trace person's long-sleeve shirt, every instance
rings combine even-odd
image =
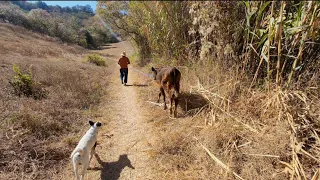
[[[130,62],[128,58],[124,56],[122,56],[118,61],[119,66],[120,64],[120,68],[128,68],[128,64],[130,64]]]

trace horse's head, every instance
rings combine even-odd
[[[151,69],[153,73],[153,77],[155,81],[158,73],[158,68],[154,68],[152,67]]]

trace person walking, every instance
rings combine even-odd
[[[125,51],[120,55],[122,56],[118,61],[119,66],[120,64],[120,78],[122,85],[123,83],[125,87],[126,86],[128,78],[128,64],[130,64],[130,62],[128,58],[126,57],[126,53]]]

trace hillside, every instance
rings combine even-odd
[[[5,23],[0,23],[0,65],[1,63],[0,72],[0,107],[1,111],[0,118],[2,121],[0,131],[1,136],[0,147],[0,179],[46,179],[50,174],[55,173],[57,168],[66,163],[74,144],[80,135],[78,133],[83,131],[87,125],[87,121],[97,116],[95,108],[105,94],[106,79],[100,77],[106,77],[108,73],[106,68],[99,67],[85,62],[85,56],[91,52],[77,45],[67,45],[53,38],[28,31],[26,29]],[[13,70],[13,65],[17,65],[23,74],[30,73],[34,81],[41,83],[41,87],[45,89],[46,95],[43,99],[35,99],[31,97],[17,96],[9,82],[13,80],[16,74]]]
[[[9,2],[3,0],[0,4],[0,20],[23,27],[29,30],[57,38],[64,42],[77,44],[86,48],[95,49],[106,43],[118,42],[116,35],[109,29],[105,25],[98,16],[96,16],[90,6],[77,6],[69,7],[51,6],[47,6],[46,3],[39,1],[36,3],[32,3],[25,1],[13,1]]]

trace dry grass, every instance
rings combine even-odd
[[[286,90],[275,89],[269,93],[261,88],[249,89],[250,81],[245,75],[237,71],[237,67],[222,68],[223,66],[215,64],[209,67],[193,65],[192,67],[178,67],[182,72],[182,95],[180,99],[180,119],[169,119],[163,115],[162,107],[157,107],[158,111],[149,112],[155,116],[150,122],[154,123],[154,132],[157,137],[156,142],[157,146],[151,154],[159,170],[158,175],[167,179],[281,179],[315,179],[320,159],[319,138],[319,108],[319,88],[315,86],[316,82],[308,82],[313,85],[303,90]],[[155,86],[150,86],[148,90],[140,96],[146,100],[155,102],[157,98],[157,91]],[[146,66],[145,71],[150,69]]]
[[[158,14],[152,12],[154,7],[160,9],[165,3],[153,2],[141,7],[133,3],[128,7],[132,12],[127,19],[120,19],[123,22],[140,19],[140,25],[130,27],[139,31],[141,36],[147,39],[143,42],[136,41],[142,56],[149,52],[155,57],[145,70],[150,72],[150,66],[183,65],[178,67],[182,72],[182,88],[183,94],[181,98],[182,118],[175,120],[167,119],[155,112],[151,112],[156,117],[149,121],[155,124],[154,132],[158,137],[154,157],[156,164],[155,169],[160,169],[160,174],[167,179],[235,179],[235,175],[245,179],[315,179],[318,173],[319,163],[319,76],[318,29],[319,3],[314,1],[280,2],[226,2],[188,2],[190,6],[182,9],[187,11],[173,10],[174,16],[168,9],[188,4],[173,2]],[[142,96],[148,101],[155,101],[158,91],[152,87]],[[182,29],[189,33],[182,37],[188,37],[192,42],[179,38]],[[184,21],[174,19],[181,16],[183,12],[189,12],[190,17],[185,15]],[[185,28],[175,28],[171,31],[163,33],[178,25]],[[168,40],[172,42],[167,48],[168,43],[160,45]],[[167,17],[172,17],[168,23],[164,23]],[[143,14],[149,18],[138,19]],[[162,31],[158,33],[157,21]],[[176,45],[183,47],[181,51]],[[169,25],[174,21],[174,26]],[[144,30],[140,31],[143,25]]]
[[[155,139],[150,139],[155,146],[149,151],[152,162],[150,166],[155,170],[154,177],[161,177],[165,179],[234,179],[240,177],[244,179],[316,179],[319,174],[320,145],[319,130],[320,115],[319,82],[316,75],[308,82],[308,86],[303,89],[299,84],[288,90],[276,89],[274,84],[270,84],[271,90],[266,92],[266,84],[262,82],[260,87],[249,88],[252,80],[235,66],[229,68],[217,63],[208,65],[199,63],[188,67],[178,67],[182,73],[182,88],[181,105],[179,110],[180,118],[170,120],[161,107],[150,109],[148,122],[153,124],[152,134]],[[86,123],[87,118],[98,116],[93,105],[99,103],[100,98],[104,93],[101,87],[105,86],[105,80],[99,78],[106,76],[107,72],[105,68],[79,62],[84,58],[80,52],[88,53],[76,46],[68,46],[62,47],[59,43],[43,41],[44,37],[28,32],[24,34],[22,29],[6,25],[1,25],[0,47],[1,61],[0,73],[6,75],[0,77],[0,110],[4,112],[0,116],[3,121],[1,128],[0,158],[0,179],[26,179],[31,178],[44,179],[52,174],[58,173],[57,164],[63,164],[77,141],[80,128]],[[45,85],[48,92],[48,97],[40,101],[24,97],[18,97],[12,94],[8,81],[13,75],[12,64],[18,64],[23,72],[31,68],[35,80]],[[144,88],[140,88],[140,101],[156,101],[159,89],[154,86]],[[145,72],[150,71],[151,64],[146,67]],[[150,80],[142,84],[152,84]]]
[[[0,61],[1,66],[0,69],[0,107],[1,113],[0,118],[2,121],[0,134],[1,138],[0,145],[0,179],[45,179],[51,175],[58,172],[59,166],[66,163],[72,149],[80,135],[80,130],[83,126],[87,126],[87,120],[100,115],[95,112],[95,107],[99,104],[100,100],[106,93],[103,88],[107,83],[105,78],[108,74],[107,69],[82,62],[85,54],[90,52],[78,46],[67,46],[56,41],[52,38],[41,36],[18,27],[6,24],[0,24],[1,33],[0,38],[0,52],[1,56]],[[39,82],[44,86],[48,93],[46,98],[39,100],[15,95],[8,81],[13,77],[14,73],[12,69],[13,64],[18,65],[23,73],[30,70],[35,81]]]

